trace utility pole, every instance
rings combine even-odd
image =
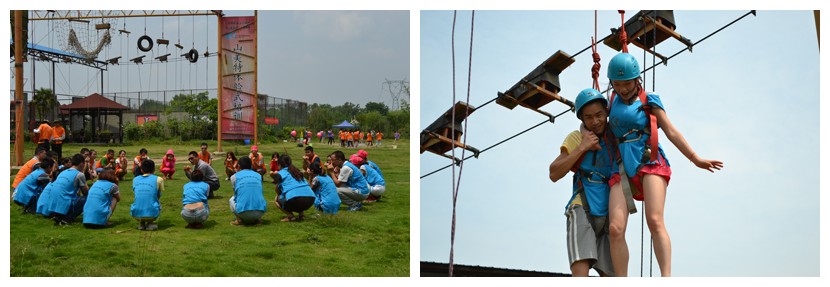
[[[15,149],[15,165],[19,166],[23,164],[23,158],[24,152],[23,148],[26,138],[23,127],[23,104],[24,100],[23,87],[23,51],[24,47],[23,38],[23,10],[14,10],[14,23],[15,27],[14,31],[15,81],[15,119],[16,125]]]

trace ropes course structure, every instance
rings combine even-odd
[[[474,24],[471,24],[467,93],[466,102],[456,101],[455,58],[455,29],[457,12],[453,12],[452,31],[452,107],[434,122],[421,132],[421,153],[428,151],[437,155],[451,159],[451,163],[420,176],[420,180],[446,169],[452,167],[452,216],[450,236],[449,277],[453,277],[454,253],[456,222],[456,208],[464,162],[471,158],[477,158],[485,152],[549,122],[553,124],[558,117],[573,110],[573,102],[557,94],[560,89],[558,75],[572,63],[577,56],[589,49],[592,49],[592,59],[594,64],[591,69],[592,85],[595,89],[600,90],[599,82],[600,58],[597,52],[596,43],[602,42],[618,51],[628,52],[627,43],[631,43],[643,49],[643,62],[646,67],[647,52],[652,55],[651,66],[642,70],[643,87],[646,86],[647,71],[652,70],[651,81],[653,91],[656,87],[656,72],[654,68],[659,64],[667,65],[669,60],[686,51],[691,52],[693,47],[749,15],[755,15],[755,10],[750,11],[699,40],[694,42],[674,32],[674,20],[670,10],[667,18],[662,11],[641,11],[625,22],[624,10],[620,10],[621,26],[612,30],[611,34],[601,39],[597,39],[596,30],[596,11],[594,22],[595,31],[590,45],[571,56],[559,50],[505,93],[499,92],[497,97],[486,102],[476,108],[469,104],[472,67],[473,33]],[[545,120],[480,150],[469,145],[466,141],[468,120],[471,113],[488,105],[494,101],[511,110],[516,106],[527,108],[545,116]],[[686,47],[667,57],[657,53],[655,46],[667,38],[675,38]],[[566,110],[554,115],[541,110],[540,107],[552,101],[558,101],[568,106]],[[640,275],[643,276],[643,247],[645,241],[641,241]],[[455,148],[462,148],[461,158],[455,157]],[[641,239],[644,238],[644,224],[641,223]],[[463,155],[468,150],[475,154],[467,156]],[[607,93],[611,90],[610,85],[603,93]],[[460,169],[456,178],[456,165]],[[640,207],[645,211],[645,201]],[[640,221],[645,222],[644,216]],[[473,23],[475,11],[472,15]],[[653,275],[649,269],[649,276]],[[463,139],[458,138],[463,134]]]

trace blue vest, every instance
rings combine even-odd
[[[378,165],[373,162],[369,160],[367,160],[367,164],[374,168],[378,173],[380,176],[386,178],[383,175],[381,170]]]
[[[320,175],[316,177],[319,184],[316,190],[314,190],[315,196],[315,201],[314,205],[320,207],[324,213],[331,214],[336,214],[339,209],[341,202],[336,189],[336,185],[334,183],[332,177]]]
[[[208,202],[209,184],[203,181],[197,182],[191,181],[183,186],[183,195],[182,204],[185,205],[200,202],[204,203],[205,207],[208,208]]]
[[[159,202],[159,198],[161,195],[158,189],[157,176],[151,174],[147,176],[140,175],[134,178],[132,187],[134,192],[135,200],[130,209],[130,213],[133,218],[156,218],[159,216],[161,207]]]
[[[609,152],[605,141],[600,139],[601,150],[597,151],[589,151],[585,153],[577,171],[573,177],[573,188],[574,192],[568,203],[568,207],[576,196],[580,196],[576,192],[579,187],[583,187],[591,215],[598,216],[608,216],[609,193],[610,189],[608,182],[613,174],[617,172],[617,167],[612,158],[613,152]]]
[[[78,197],[77,193],[78,191],[73,185],[75,178],[80,172],[73,168],[62,171],[53,183],[52,192],[48,202],[46,202],[46,211],[62,214],[66,215],[73,201]],[[48,213],[44,215],[49,215]]]
[[[278,174],[282,176],[282,181],[280,184],[282,192],[280,197],[283,201],[287,201],[295,197],[303,197],[301,196],[311,197],[315,196],[308,183],[304,180],[299,181],[292,177],[287,167],[279,170]]]
[[[41,168],[35,170],[25,177],[18,185],[14,194],[13,201],[26,205],[33,197],[41,192],[41,188],[37,186],[37,179],[40,175],[46,172]]]
[[[54,188],[53,182],[49,182],[44,188],[36,204],[36,213],[44,216],[48,216],[51,214],[51,210],[48,210],[48,204],[51,200],[52,195]]]
[[[249,169],[239,171],[235,174],[236,178],[234,188],[234,194],[236,206],[236,212],[240,213],[251,210],[266,211],[266,202],[263,195],[262,182],[262,176],[258,173]]]
[[[354,190],[359,190],[361,194],[369,194],[368,183],[365,178],[360,171],[360,169],[353,164],[349,162],[344,162],[343,166],[347,166],[353,170],[348,182],[349,187]]]
[[[112,182],[104,180],[98,180],[90,187],[86,202],[83,211],[83,224],[91,224],[104,225],[111,213],[110,206],[112,198],[112,194],[110,194],[110,190],[115,184]]]
[[[381,186],[385,186],[385,181],[383,177],[371,166],[367,164],[365,165],[364,165],[366,172],[366,179],[368,183],[372,186],[381,185]]]
[[[644,164],[654,164],[657,162],[643,162],[643,157],[649,138],[649,134],[640,134],[635,131],[643,131],[647,126],[649,120],[642,108],[642,104],[638,97],[630,106],[623,103],[621,98],[618,94],[614,98],[609,115],[609,128],[617,139],[623,141],[618,144],[619,151],[627,176],[634,176]],[[665,110],[661,101],[658,95],[651,93],[647,93],[647,103],[653,107]],[[661,145],[658,142],[659,153],[666,161],[666,165],[669,165]],[[651,131],[652,134],[658,131]]]

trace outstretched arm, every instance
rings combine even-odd
[[[723,163],[718,160],[710,160],[701,158],[694,152],[681,133],[673,126],[664,110],[657,108],[652,108],[652,114],[656,115],[657,123],[666,136],[679,151],[688,159],[698,167],[712,172],[716,169],[719,170],[723,167]]]

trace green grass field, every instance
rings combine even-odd
[[[167,180],[161,200],[162,208],[158,231],[140,231],[128,212],[133,200],[131,185],[133,176],[129,173],[119,185],[122,198],[111,219],[115,227],[97,230],[83,228],[80,217],[70,226],[55,226],[53,221],[38,216],[23,214],[20,206],[10,203],[10,276],[23,276],[274,276],[409,276],[410,234],[409,141],[399,141],[396,148],[392,149],[392,140],[386,140],[381,148],[368,148],[369,159],[379,164],[386,178],[387,190],[381,202],[365,203],[362,210],[349,213],[343,205],[336,216],[314,216],[318,213],[312,206],[303,222],[279,222],[284,215],[274,206],[274,185],[269,180],[263,183],[265,197],[269,204],[261,226],[232,226],[228,200],[232,194],[231,182],[224,180],[223,157],[214,156],[213,167],[221,177],[221,187],[209,202],[211,214],[203,230],[186,229],[181,215],[182,187],[187,181],[182,169],[189,151],[198,149],[199,142],[136,145],[86,146],[98,150],[99,158],[109,149],[126,150],[129,158],[135,157],[141,147],[147,148],[158,169],[161,156],[171,147],[177,156],[177,170],[173,180]],[[288,143],[259,144],[259,149],[269,161],[271,153],[288,151],[297,167],[301,165],[303,149]],[[250,150],[249,146],[225,143],[222,150],[246,153]],[[325,156],[340,147],[314,144],[317,155]],[[77,153],[83,145],[64,145],[64,157]],[[26,160],[31,157],[33,146],[26,146]],[[210,152],[216,149],[216,141],[208,142]],[[343,149],[345,155],[356,153],[357,149]],[[10,181],[15,177],[13,169]]]

